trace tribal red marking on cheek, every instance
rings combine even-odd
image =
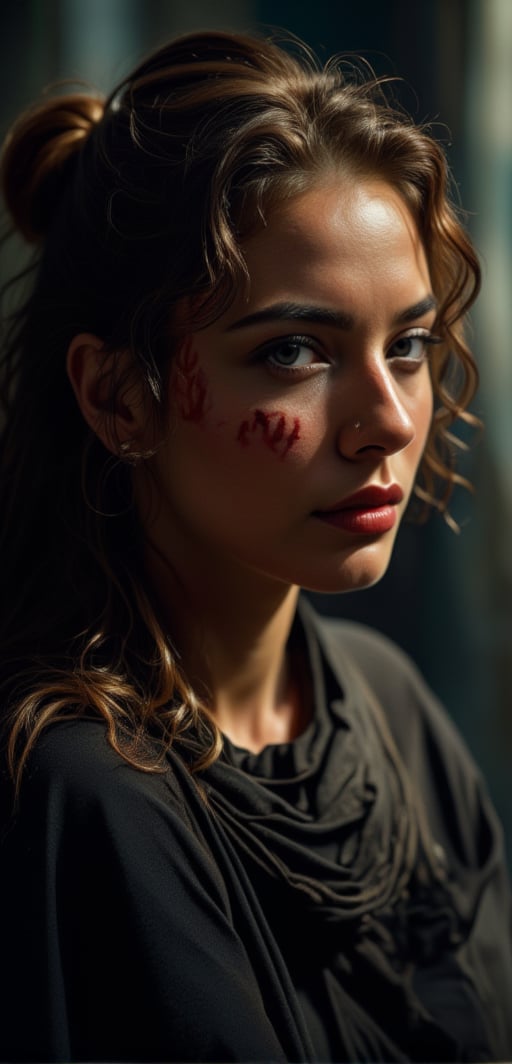
[[[183,419],[199,424],[203,423],[205,417],[212,405],[209,390],[208,380],[204,370],[200,367],[198,354],[193,348],[190,336],[182,346],[176,359],[173,380],[175,400],[179,412]]]
[[[249,445],[252,440],[260,439],[272,452],[284,458],[300,436],[300,422],[298,418],[291,419],[280,411],[266,412],[258,409],[253,412],[251,417],[241,422],[237,435],[238,442],[244,447]]]

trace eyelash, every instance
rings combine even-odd
[[[402,341],[412,340],[421,340],[423,349],[422,353],[420,358],[412,359],[405,355],[397,355],[391,357],[393,361],[397,360],[404,365],[409,364],[409,369],[413,369],[422,364],[428,356],[428,348],[442,343],[442,338],[421,329],[416,329],[402,335],[393,341],[389,348],[390,351],[396,344]]]
[[[328,364],[327,359],[323,362],[313,362],[306,366],[282,365],[277,364],[271,361],[272,356],[281,349],[286,347],[295,348],[306,348],[314,354],[318,354],[318,345],[311,337],[302,335],[290,335],[268,343],[263,346],[257,353],[257,358],[271,367],[274,372],[287,376],[294,375],[303,375],[312,371],[315,366]]]
[[[288,378],[292,376],[304,378],[318,367],[328,366],[333,364],[322,354],[323,361],[314,362],[301,366],[292,365],[286,366],[272,361],[272,357],[281,349],[285,347],[296,348],[306,348],[314,354],[318,354],[318,344],[310,336],[293,334],[268,342],[256,352],[256,358],[268,366],[273,373]],[[427,332],[422,329],[416,329],[408,332],[398,337],[389,346],[388,352],[397,344],[402,341],[421,339],[424,349],[442,343],[442,338]],[[391,360],[400,362],[402,367],[408,366],[409,371],[413,370],[423,364],[428,355],[427,350],[424,350],[420,358],[411,358],[407,355],[393,355]]]

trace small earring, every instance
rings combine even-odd
[[[126,440],[121,443],[119,449],[119,457],[123,460],[132,465],[136,464],[139,456],[132,453],[131,449],[134,442],[133,440]]]
[[[354,424],[354,428],[358,431],[361,429],[361,421],[357,420]]]

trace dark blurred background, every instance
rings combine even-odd
[[[394,91],[417,121],[429,120],[445,146],[470,230],[484,262],[484,289],[473,316],[473,343],[481,373],[481,391],[473,409],[486,423],[485,433],[464,458],[463,470],[477,486],[474,498],[460,490],[453,507],[462,532],[456,536],[435,513],[425,527],[404,526],[390,571],[377,587],[361,594],[320,599],[323,610],[365,621],[385,631],[410,652],[456,721],[483,772],[504,824],[510,860],[512,851],[512,452],[512,0],[309,0],[143,0],[2,0],[0,11],[0,131],[3,136],[15,114],[58,78],[84,79],[107,92],[143,54],[171,36],[197,29],[285,29],[301,37],[324,59],[334,52],[355,52],[367,58],[378,74],[398,75],[405,80]]]

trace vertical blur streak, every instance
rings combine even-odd
[[[496,686],[496,703],[501,720],[495,722],[494,733],[506,739],[502,751],[496,751],[497,772],[501,759],[502,790],[510,790],[510,752],[512,748],[512,319],[512,3],[508,0],[471,0],[470,73],[467,114],[468,171],[471,188],[470,203],[478,205],[478,212],[471,222],[474,238],[483,258],[484,286],[475,315],[475,344],[481,372],[481,403],[485,425],[486,447],[481,449],[477,503],[480,513],[479,532],[481,561],[477,607],[482,638],[482,648],[489,664],[489,674]]]
[[[85,78],[95,88],[108,92],[114,83],[126,73],[138,56],[140,48],[139,19],[140,3],[136,0],[86,0],[61,0],[60,23],[61,54],[60,59],[61,73],[63,77]]]
[[[491,407],[487,432],[499,466],[499,476],[504,478],[503,504],[507,509],[505,516],[512,517],[512,418],[511,413],[512,391],[512,61],[512,5],[509,0],[481,0],[475,6],[476,17],[473,32],[480,42],[470,86],[468,140],[470,148],[475,200],[480,206],[474,225],[475,235],[484,257],[484,289],[477,318],[478,348],[482,353],[482,383],[484,399]],[[512,554],[507,548],[506,561],[512,575]],[[506,537],[508,549],[511,526],[509,522]]]

